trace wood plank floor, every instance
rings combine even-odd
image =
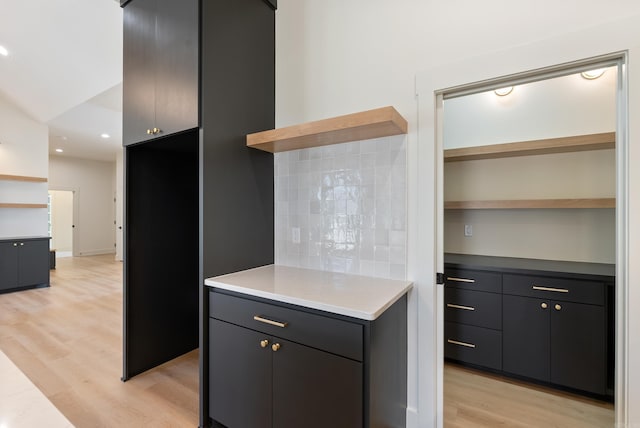
[[[0,295],[0,348],[76,427],[198,427],[198,355],[195,351],[123,383],[120,379],[122,362],[122,263],[113,261],[113,255],[57,259],[57,270],[51,271],[51,287]]]
[[[543,387],[527,384],[506,378],[481,372],[451,364],[445,364],[444,377],[444,428],[478,428],[509,427],[520,428],[540,427],[549,428],[553,427],[572,428],[602,428],[614,426],[614,412],[612,404],[589,399]]]

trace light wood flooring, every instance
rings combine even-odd
[[[122,263],[113,261],[113,255],[57,259],[57,270],[51,271],[52,287],[0,295],[0,348],[76,427],[198,427],[198,355],[195,351],[123,383],[120,379],[122,362]],[[540,387],[525,386],[517,382],[446,364],[445,369],[445,428],[501,427],[613,427],[614,417],[612,405],[556,392]]]
[[[444,428],[481,428],[505,427],[522,428],[538,427],[551,428],[602,428],[614,426],[614,412],[612,404],[586,398],[489,374],[451,364],[445,364],[444,377]]]
[[[51,271],[51,287],[0,295],[0,348],[66,417],[77,427],[198,427],[198,355],[195,351],[123,383],[120,379],[122,364],[122,263],[114,261],[113,255],[57,259],[57,269]]]

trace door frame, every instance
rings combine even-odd
[[[442,102],[445,94],[460,91],[505,86],[505,83],[613,59],[622,60],[618,90],[616,168],[617,172],[616,251],[616,361],[615,385],[617,426],[627,426],[633,419],[631,388],[634,373],[629,371],[630,355],[640,354],[640,348],[629,342],[629,331],[635,324],[635,317],[627,309],[634,304],[629,299],[628,284],[635,278],[640,278],[640,270],[629,263],[640,251],[632,245],[633,224],[629,222],[634,208],[640,204],[640,197],[635,197],[629,188],[640,181],[640,175],[628,167],[631,162],[640,163],[640,156],[629,151],[635,127],[628,119],[635,102],[640,102],[640,91],[631,92],[630,82],[640,82],[640,68],[632,69],[627,64],[640,60],[640,46],[632,46],[630,41],[640,40],[640,31],[631,17],[575,33],[562,35],[527,45],[452,63],[419,73],[416,77],[416,93],[418,100],[418,135],[411,152],[417,155],[415,161],[409,163],[409,193],[418,200],[409,216],[409,229],[414,231],[416,238],[410,242],[409,277],[415,282],[410,304],[416,312],[410,318],[410,342],[418,343],[409,359],[409,379],[418,378],[417,382],[410,383],[408,394],[408,426],[443,426],[443,316],[442,311],[443,287],[435,284],[435,272],[443,272],[442,228],[443,196]],[[433,220],[437,225],[426,224]]]
[[[79,221],[79,188],[75,187],[59,186],[50,186],[47,191],[71,191],[73,196],[72,223],[72,256],[74,257],[78,256],[78,245],[79,235],[78,228],[76,227]]]

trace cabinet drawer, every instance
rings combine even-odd
[[[320,315],[313,314],[272,304],[256,301],[246,298],[233,296],[213,291],[210,294],[210,317],[228,322],[270,335],[275,336],[359,361],[363,361],[363,325]],[[273,320],[277,325],[266,323]]]
[[[502,333],[495,330],[449,322],[445,322],[445,334],[444,353],[445,357],[472,364],[497,370],[501,370],[502,366]]]
[[[502,292],[502,283],[501,274],[490,272],[460,269],[445,269],[445,287],[453,287],[461,289],[465,289],[498,293]]]
[[[500,294],[458,289],[454,288],[445,288],[444,315],[445,321],[455,322],[470,325],[489,328],[496,330],[502,330],[502,295]]]
[[[593,281],[522,275],[505,274],[503,277],[503,284],[504,294],[534,297],[544,299],[599,305],[604,305],[605,289],[604,283]]]

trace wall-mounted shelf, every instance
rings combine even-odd
[[[9,181],[14,181],[35,182],[48,182],[47,178],[41,177],[24,176],[12,175],[0,174],[0,180]]]
[[[611,149],[615,147],[615,132],[610,132],[606,133],[592,134],[575,136],[518,142],[453,149],[444,150],[444,162],[450,162],[523,156],[595,150]]]
[[[47,204],[43,204],[23,203],[0,203],[0,208],[47,208],[48,206]]]
[[[372,110],[281,128],[251,134],[247,135],[247,146],[273,153],[362,140],[397,135],[406,134],[408,126],[406,121],[393,107],[389,106]]]
[[[597,209],[610,208],[615,208],[616,204],[615,198],[591,198],[587,199],[541,199],[519,200],[488,200],[466,201],[444,201],[444,209],[541,209],[584,209],[593,208]]]

